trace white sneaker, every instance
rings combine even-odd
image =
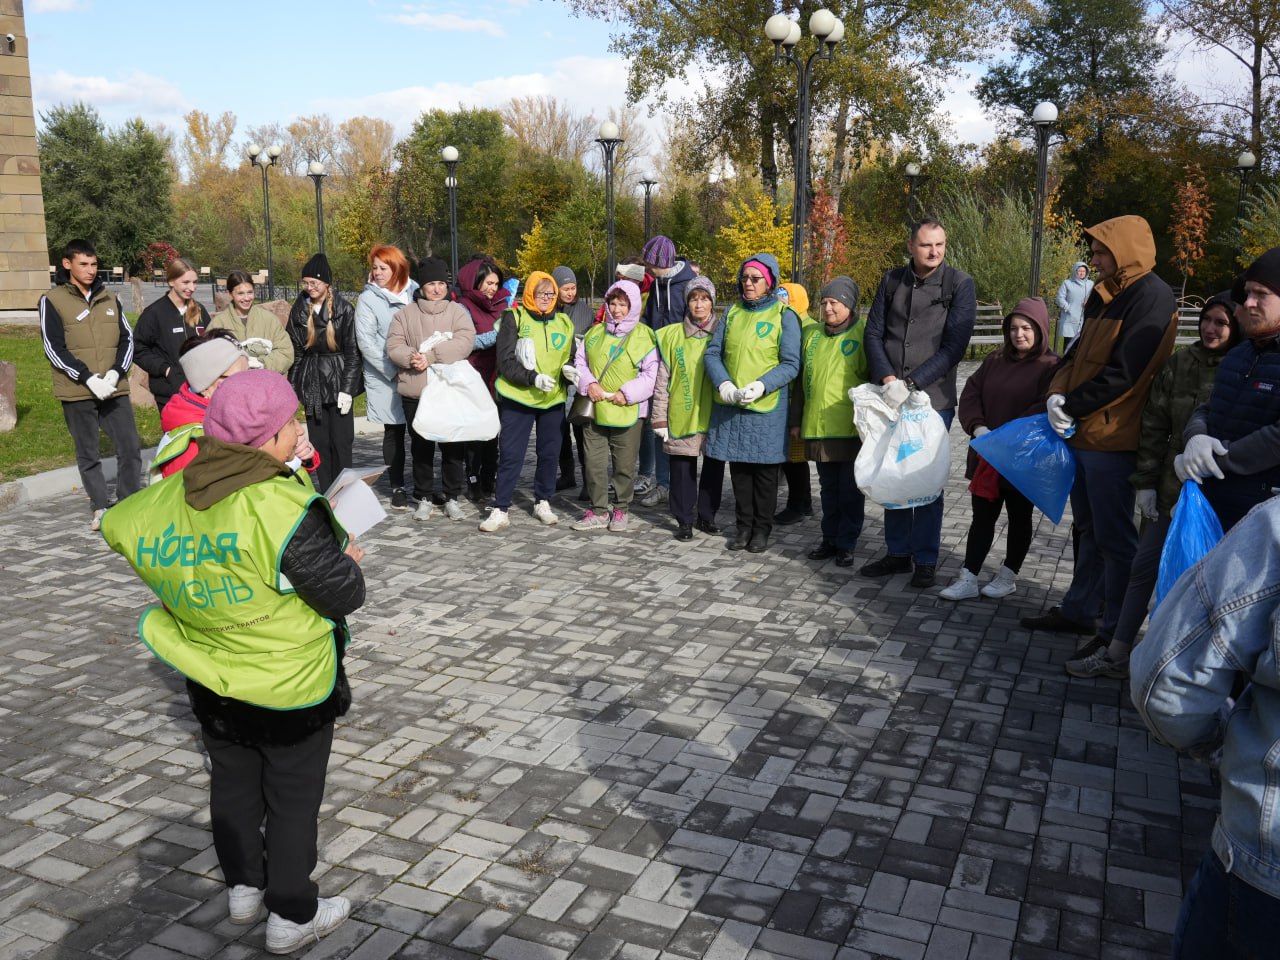
[[[274,913],[269,913],[266,935],[266,949],[273,954],[286,954],[314,941],[318,943],[320,938],[336,929],[350,915],[351,905],[346,898],[340,896],[329,898],[320,898],[317,902],[317,912],[311,921],[301,924],[287,920]]]
[[[450,499],[444,504],[443,509],[446,516],[452,521],[459,521],[465,518],[465,514],[461,506],[456,499]]]
[[[977,598],[980,592],[978,587],[976,575],[967,570],[962,568],[959,575],[950,585],[942,590],[939,595],[945,599],[956,601]]]
[[[427,521],[433,516],[434,510],[434,506],[429,499],[423,499],[418,502],[418,506],[412,518],[416,521]]]
[[[491,509],[488,516],[480,524],[478,529],[482,532],[495,532],[499,530],[510,526],[510,522],[507,511],[496,507]]]
[[[263,890],[247,885],[235,885],[228,890],[229,913],[231,923],[239,924],[251,924],[256,921],[262,906],[264,894]]]
[[[1016,591],[1016,580],[1017,576],[1013,571],[1002,565],[995,577],[981,589],[981,594],[989,598],[998,599],[1006,597]]]
[[[99,509],[93,512],[91,523],[91,531],[99,531],[101,526],[101,521],[105,510]]]
[[[655,507],[667,502],[669,498],[669,492],[666,486],[658,485],[640,501],[642,506],[649,507]]]
[[[554,512],[547,500],[540,500],[535,505],[533,509],[533,516],[545,525],[555,525],[559,523],[560,519]]]
[[[655,486],[655,478],[645,475],[640,477],[635,481],[633,491],[635,496],[642,496],[651,492]]]

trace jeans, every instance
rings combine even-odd
[[[864,525],[865,498],[855,481],[854,460],[838,462],[817,462],[816,466],[819,480],[822,511],[821,527],[823,540],[841,550],[854,551]],[[792,506],[789,497],[788,506]],[[807,477],[807,463],[805,469]]]
[[[1075,524],[1080,533],[1078,556],[1072,581],[1061,603],[1061,614],[1075,622],[1094,624],[1101,604],[1103,618],[1097,635],[1108,641],[1114,636],[1138,544],[1138,536],[1133,520],[1135,492],[1129,480],[1135,466],[1136,455],[1132,452],[1093,451],[1076,449],[1076,474],[1070,497]]]
[[[670,455],[669,508],[672,516],[681,524],[692,524],[695,519],[712,524],[721,503],[725,465],[724,461],[704,456],[700,476],[697,456]]]
[[[504,398],[500,403],[499,461],[493,507],[504,510],[509,509],[520,477],[531,434],[536,426],[536,464],[534,482],[534,501],[549,500],[554,496],[561,441],[560,427],[565,415],[564,404],[557,404],[545,409],[533,408]]]
[[[898,557],[912,557],[916,566],[936,566],[940,550],[941,529],[944,510],[944,494],[940,494],[933,502],[923,507],[903,509],[885,509],[884,514],[885,537],[888,555]],[[949,431],[954,415],[954,409],[937,411]]]
[[[110,503],[99,450],[99,431],[105,432],[112,441],[117,457],[116,497],[119,501],[142,488],[140,445],[131,403],[128,395],[105,400],[63,401],[64,418],[73,441],[79,473],[93,510],[106,509]]]
[[[1217,960],[1258,960],[1275,957],[1280,936],[1280,902],[1236,876],[1227,873],[1214,851],[1208,849],[1189,885],[1181,906],[1173,939],[1172,960],[1201,960],[1208,957]]]

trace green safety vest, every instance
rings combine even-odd
[[[164,434],[158,443],[156,453],[151,465],[151,469],[154,474],[158,475],[162,467],[183,454],[194,440],[203,435],[203,422],[194,422],[182,425]]]
[[[626,335],[619,337],[608,332],[604,322],[590,328],[584,339],[584,347],[588,364],[593,373],[598,370],[604,371],[603,377],[597,379],[604,393],[611,393],[638,376],[640,363],[655,347],[654,332],[646,325],[639,323]],[[607,400],[594,404],[595,421],[599,426],[626,427],[636,423],[640,404],[619,406]]]
[[[721,358],[734,385],[741,387],[758,380],[779,364],[783,313],[788,307],[780,302],[776,302],[768,308],[760,311],[748,311],[736,304],[729,309],[723,321],[725,328]],[[773,411],[778,405],[780,391],[766,394],[743,409],[764,413]],[[717,392],[712,398],[715,403],[723,403]]]
[[[826,335],[823,323],[802,329],[802,369],[804,402],[801,430],[803,439],[852,438],[858,436],[853,421],[853,404],[848,395],[849,389],[867,382],[868,368],[864,345],[866,321],[858,321],[836,336]]]
[[[556,382],[556,388],[547,394],[533,386],[519,386],[498,375],[494,388],[502,396],[532,408],[547,409],[564,404],[567,399],[567,391],[561,368],[570,362],[574,345],[574,328],[571,320],[564,313],[556,313],[551,320],[544,322],[535,320],[524,307],[517,307],[513,312],[517,325],[516,338],[530,338],[535,344],[536,372],[550,375]]]
[[[706,350],[710,340],[709,336],[686,337],[683,322],[670,324],[657,331],[656,337],[661,357],[669,371],[667,420],[670,437],[676,439],[708,432],[714,390],[703,363]]]
[[[312,501],[324,502],[310,484],[284,475],[245,487],[204,510],[195,510],[184,501],[184,478],[181,472],[150,486],[106,511],[100,531],[110,547],[123,556],[163,603],[146,609],[139,620],[139,638],[159,659],[215,694],[274,710],[302,709],[326,701],[336,681],[338,663],[332,623],[299,598],[279,567],[285,548]],[[329,513],[339,543],[345,545],[346,533]]]

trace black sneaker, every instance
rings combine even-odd
[[[698,519],[694,525],[698,530],[709,535],[716,535],[722,532],[720,527],[710,520]]]
[[[408,497],[403,487],[397,487],[392,490],[390,502],[391,508],[395,510],[408,510]]]
[[[910,586],[922,589],[932,587],[935,583],[935,565],[916,565],[910,581]]]
[[[886,555],[863,566],[860,571],[861,575],[868,577],[881,577],[901,573],[911,572],[913,568],[912,559],[908,556],[900,556]]]
[[[788,507],[774,515],[774,522],[780,525],[790,525],[801,522],[807,518],[812,517],[812,509],[802,510]]]
[[[1041,616],[1021,618],[1020,625],[1026,629],[1087,635],[1094,633],[1094,626],[1070,619],[1063,615],[1059,606],[1053,606]],[[1081,655],[1077,651],[1077,656],[1072,659],[1079,659]]]

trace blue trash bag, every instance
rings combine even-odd
[[[1193,480],[1184,482],[1162,550],[1156,590],[1156,603],[1157,607],[1181,576],[1207,554],[1222,538],[1223,532],[1219,519],[1198,485]]]
[[[1022,493],[1056,525],[1060,523],[1075,476],[1075,457],[1068,444],[1050,427],[1047,413],[1010,421],[981,437],[970,440],[970,447],[986,460],[1000,475]]]

